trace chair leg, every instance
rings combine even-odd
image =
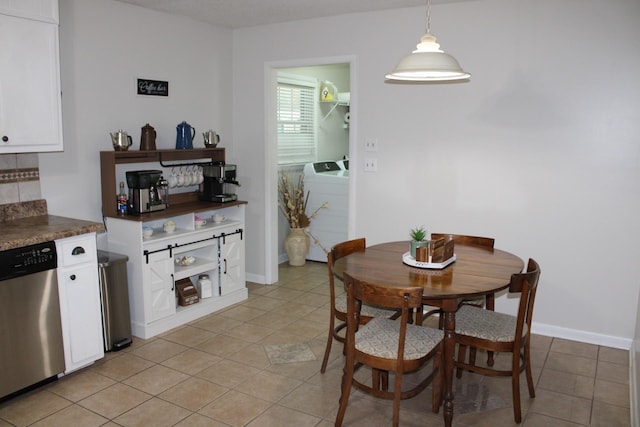
[[[495,295],[493,294],[488,294],[485,298],[485,307],[486,309],[491,311],[495,311]],[[494,364],[494,352],[492,351],[488,351],[487,354],[487,366],[492,367]]]
[[[372,388],[375,390],[381,390],[381,380],[380,371],[374,368],[371,370],[372,382]]]
[[[396,372],[396,375],[394,391],[393,414],[393,424],[392,422],[393,427],[399,427],[400,400],[400,397],[402,389],[402,372]]]
[[[433,368],[436,373],[432,382],[432,412],[437,413],[439,412],[439,409],[442,403],[442,388],[444,384],[444,372],[442,360],[442,351],[439,349],[434,358],[433,363]]]
[[[475,347],[470,347],[469,350],[469,364],[475,366],[476,362],[476,358],[477,350]]]
[[[535,390],[532,376],[532,372],[530,360],[530,348],[528,344],[525,344],[524,363],[526,363],[525,370],[526,377],[528,386],[529,394],[531,398],[535,398]]]
[[[335,317],[332,311],[329,327],[328,337],[325,349],[325,351],[321,368],[321,373],[324,374],[328,363],[328,360],[332,345],[334,332]]]
[[[516,423],[520,424],[522,420],[521,413],[520,389],[519,382],[519,351],[516,350],[513,354],[512,365],[512,370],[511,374],[512,378],[512,391],[513,401],[514,415],[514,419]]]
[[[339,407],[338,412],[336,416],[335,426],[338,427],[342,426],[352,386],[353,381],[354,369],[354,365],[347,360],[345,363],[341,386],[341,395],[339,401]]]
[[[463,363],[464,363],[466,355],[466,345],[459,345],[458,348],[458,362]],[[456,368],[456,378],[461,378],[462,376],[462,368]]]

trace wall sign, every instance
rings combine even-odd
[[[137,95],[162,96],[168,96],[169,92],[168,85],[169,81],[161,81],[155,80],[143,79],[137,78]]]

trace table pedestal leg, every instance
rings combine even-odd
[[[458,305],[454,303],[453,307],[443,307],[444,315],[444,349],[443,353],[444,363],[444,400],[443,411],[445,427],[450,427],[452,423],[454,405],[453,402],[453,377],[455,350],[455,310]]]

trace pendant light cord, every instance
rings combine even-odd
[[[426,33],[429,34],[430,34],[431,13],[430,11],[431,7],[431,0],[427,0],[426,22]]]

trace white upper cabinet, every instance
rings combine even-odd
[[[58,5],[58,0],[0,0],[0,13],[24,18],[59,24]]]
[[[58,24],[52,22],[57,20],[57,1],[10,1],[0,0],[0,153],[62,151],[61,91],[60,86]],[[18,17],[16,13],[9,15],[4,12],[15,3],[17,9],[30,18]],[[47,13],[46,5],[50,6],[49,19],[42,21],[33,19]],[[17,7],[24,3],[24,8]],[[51,9],[55,6],[55,12]]]

